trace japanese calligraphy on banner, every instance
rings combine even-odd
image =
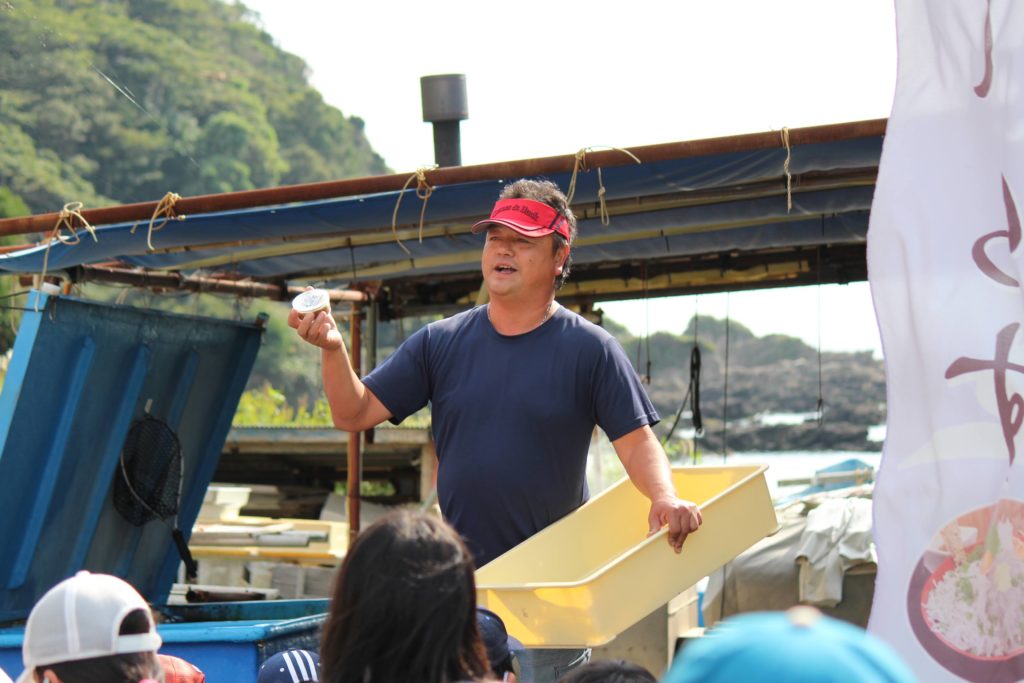
[[[1020,209],[1024,207],[1024,1],[1009,0],[896,0],[899,64],[893,110],[889,120],[868,235],[869,276],[886,359],[889,424],[874,500],[878,574],[869,630],[891,642],[924,681],[1006,682],[1024,680],[1024,458],[1018,457],[1024,412],[1024,263]]]

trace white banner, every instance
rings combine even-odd
[[[923,681],[961,680],[995,682],[1024,680],[1024,444],[1020,431],[1024,414],[1024,249],[1021,245],[1020,209],[1024,209],[1024,1],[1010,0],[896,0],[899,63],[894,106],[889,121],[868,236],[869,275],[886,359],[889,426],[875,494],[873,525],[880,563],[869,629],[895,646]]]

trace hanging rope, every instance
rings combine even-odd
[[[412,255],[410,251],[402,242],[397,233],[397,218],[400,205],[406,191],[413,180],[417,180],[416,195],[422,202],[419,224],[418,242],[422,243],[426,207],[434,188],[428,183],[425,172],[437,167],[420,167],[408,178],[398,196],[393,213],[392,224],[392,230],[396,242],[411,259]]]
[[[637,339],[637,353],[636,366],[639,371],[640,366],[641,346],[645,348],[646,361],[645,368],[645,373],[640,377],[643,384],[650,385],[651,379],[650,335],[649,314],[649,303],[648,284],[647,263],[641,265],[642,279],[642,289],[645,307],[645,329],[643,339]]]
[[[701,353],[698,342],[699,318],[695,311],[694,318],[694,333],[693,337],[694,343],[690,356],[690,379],[687,391],[676,414],[673,422],[662,442],[664,446],[670,441],[685,409],[689,404],[691,411],[691,416],[694,429],[693,445],[691,455],[695,463],[697,459],[696,441],[698,436],[703,436],[703,423],[699,400],[700,388],[700,378],[702,362]]]
[[[784,162],[783,168],[786,178],[787,206],[787,213],[790,213],[792,208],[792,189],[791,185],[792,181],[790,169],[791,157],[791,151],[789,131],[788,127],[783,127],[781,131],[782,142],[786,150],[786,158]]]
[[[703,436],[704,432],[702,416],[700,408],[700,377],[702,365],[702,359],[700,349],[695,340],[690,356],[690,379],[687,391],[676,414],[672,424],[662,441],[664,447],[672,438],[685,409],[689,404],[694,431],[693,446],[692,454],[695,462],[697,457],[696,442],[697,436]]]
[[[691,418],[694,430],[692,449],[692,460],[695,464],[698,460],[697,439],[704,435],[704,428],[700,405],[700,381],[702,365],[702,356],[699,345],[699,316],[698,312],[699,296],[695,298],[693,346],[690,357],[690,398]]]
[[[672,424],[662,441],[663,446],[667,445],[673,435],[676,428],[681,418],[682,414],[687,406],[690,398],[693,384],[691,381],[681,403],[679,408],[676,413]]]
[[[704,435],[704,428],[700,405],[700,382],[702,363],[700,348],[695,337],[695,341],[690,356],[690,408],[694,430],[693,443],[693,457],[695,463],[697,458],[697,438]]]
[[[602,225],[607,226],[610,224],[610,218],[607,207],[606,200],[606,189],[603,184],[602,171],[599,166],[597,169],[597,174],[599,186],[598,194],[599,208],[599,215]]]
[[[588,148],[581,148],[575,155],[574,166],[566,195],[567,205],[571,205],[573,199],[575,194],[578,174],[579,170],[587,170],[586,159],[586,155]]]
[[[819,244],[817,248],[817,350],[818,376],[818,394],[816,408],[819,431],[823,425],[824,419],[824,408],[822,370],[821,309],[821,248]],[[824,234],[824,218],[822,218],[822,231]]]
[[[354,281],[358,280],[357,266],[354,251],[354,247],[350,241],[349,246],[350,259],[352,274],[352,280]]]
[[[167,192],[162,199],[158,202],[148,223],[147,238],[147,247],[149,251],[154,251],[154,247],[152,243],[152,235],[160,230],[171,220],[176,220],[181,221],[185,220],[186,216],[177,214],[175,206],[181,198],[179,194],[172,192]],[[130,234],[134,234],[139,224],[137,221],[130,231]],[[160,222],[156,223],[159,218]]]
[[[570,206],[575,194],[579,170],[587,171],[586,153],[595,151],[596,147],[586,147],[580,149],[575,156],[574,166],[566,197],[566,203]],[[605,197],[606,193],[600,166],[597,170],[599,187],[598,191],[599,213],[602,224],[606,226],[610,223]],[[624,153],[638,164],[642,163],[639,158],[627,149],[605,146],[598,146]]]
[[[646,370],[644,380],[647,385],[650,385],[652,380],[652,372],[651,374],[652,364],[650,346],[649,313],[649,299],[645,293],[645,313],[647,330],[645,336]]]
[[[75,226],[76,219],[82,224],[78,227],[85,228],[95,242],[98,242],[98,237],[95,229],[81,213],[83,202],[71,202],[66,204],[58,214],[57,220],[49,236],[44,254],[42,270],[39,280],[40,284],[45,281],[48,270],[48,259],[51,247],[55,241],[67,245],[74,245],[82,242]],[[35,298],[34,311],[38,313],[39,297]],[[64,228],[69,232],[70,236],[63,235]]]
[[[727,290],[726,295],[725,345],[723,400],[723,408],[722,443],[721,450],[723,462],[727,456],[727,435],[728,417],[727,413],[728,403],[728,385],[729,363],[730,331],[730,294]]]

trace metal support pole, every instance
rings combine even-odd
[[[366,324],[367,375],[376,368],[377,362],[377,344],[379,312],[379,304],[376,298],[371,295],[367,309]],[[375,429],[372,427],[364,432],[364,444],[373,444],[375,437]]]
[[[73,282],[97,282],[123,284],[139,287],[187,291],[201,293],[212,293],[286,301],[304,291],[303,287],[247,281],[242,281],[196,276],[187,277],[175,272],[150,271],[102,266],[83,265],[71,269],[69,273]],[[365,301],[370,297],[361,290],[328,290],[328,296],[332,303],[345,301],[360,302]]]
[[[371,296],[367,310],[367,322],[366,326],[367,338],[366,344],[367,350],[367,373],[371,372],[376,368],[377,362],[377,343],[379,312],[379,304],[376,298]]]
[[[461,140],[460,121],[438,121],[433,123],[433,135],[435,162],[439,167],[454,167],[461,166]]]
[[[360,492],[362,476],[361,432],[348,432],[347,462],[348,467],[347,480],[347,506],[349,529],[349,548],[353,544],[360,530]],[[361,376],[361,348],[360,325],[362,318],[362,305],[353,301],[350,322],[350,347],[351,363],[356,376]]]

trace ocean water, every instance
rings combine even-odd
[[[703,454],[695,464],[689,459],[678,464],[715,465],[740,465],[767,464],[766,479],[773,498],[785,497],[801,490],[810,484],[780,487],[778,481],[812,477],[816,471],[849,459],[859,459],[877,470],[881,459],[880,451],[787,451],[783,452],[747,452],[730,454],[724,457],[720,454]],[[612,446],[602,434],[591,445],[588,466],[588,480],[592,496],[619,480],[626,475]]]

